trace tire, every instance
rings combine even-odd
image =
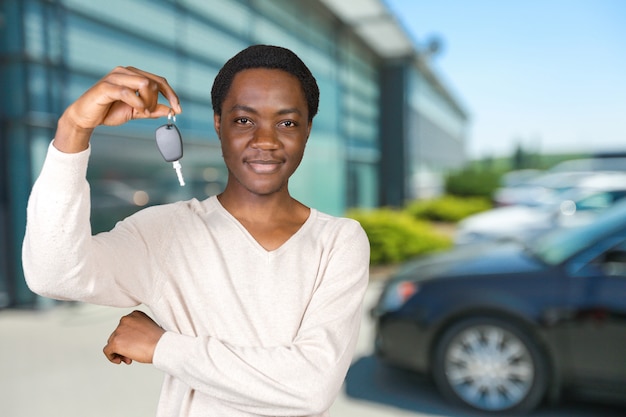
[[[483,317],[475,317],[462,320],[445,330],[435,347],[434,355],[433,376],[436,384],[443,397],[454,402],[461,403],[474,409],[495,414],[525,413],[536,407],[544,397],[546,391],[548,374],[545,357],[539,349],[537,343],[519,327],[502,319]]]

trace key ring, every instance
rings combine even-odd
[[[174,123],[176,123],[176,116],[174,112],[170,109],[170,110],[168,113],[168,126],[170,126]],[[172,120],[173,118],[173,122]]]

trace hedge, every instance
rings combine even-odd
[[[375,210],[351,210],[347,216],[359,221],[364,229],[370,241],[371,255],[371,265],[377,265],[398,263],[419,255],[447,248],[452,245],[451,238],[438,232],[432,225],[425,221],[417,220],[406,212],[384,208]]]
[[[460,197],[451,195],[447,195],[431,200],[418,200],[408,203],[404,210],[410,215],[416,219],[420,219],[441,222],[450,222],[455,223],[470,215],[493,208],[489,199],[481,197]]]

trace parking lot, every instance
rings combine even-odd
[[[56,416],[71,417],[154,416],[161,378],[160,373],[149,366],[140,364],[115,366],[108,363],[101,352],[106,339],[125,310],[83,305],[67,305],[47,311],[0,311],[0,415],[9,417]],[[428,379],[403,371],[392,369],[380,363],[372,354],[372,323],[366,312],[380,292],[380,281],[373,281],[367,295],[365,313],[358,350],[339,397],[331,409],[331,415],[335,417],[469,417],[477,415],[444,403]],[[626,415],[626,408],[569,400],[556,407],[543,407],[530,415],[533,417],[614,417]]]

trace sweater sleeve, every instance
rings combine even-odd
[[[156,367],[182,381],[190,387],[226,403],[235,408],[257,415],[290,416],[320,415],[330,407],[340,389],[352,359],[356,345],[362,313],[362,304],[369,277],[369,245],[366,235],[358,223],[350,221],[349,225],[336,240],[327,264],[319,266],[324,272],[323,278],[309,302],[298,332],[291,344],[286,346],[262,347],[232,346],[212,337],[192,337],[170,332],[164,334],[157,345],[153,360]]]
[[[51,144],[41,172],[32,189],[27,208],[27,224],[22,250],[22,259],[26,282],[31,290],[43,296],[57,299],[82,301],[111,306],[128,307],[139,304],[138,296],[141,292],[136,281],[127,278],[138,273],[144,251],[130,233],[118,232],[95,237],[91,235],[90,216],[90,189],[86,177],[90,149],[76,154],[62,153]],[[129,264],[128,259],[136,260]]]

